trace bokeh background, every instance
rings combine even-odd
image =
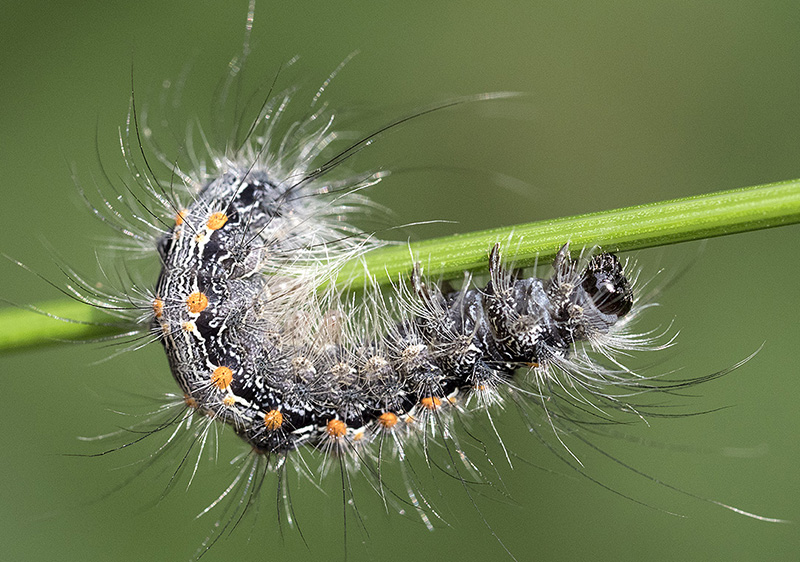
[[[493,91],[524,91],[522,100],[468,106],[431,116],[386,136],[351,163],[356,169],[399,169],[370,195],[394,211],[396,224],[437,218],[458,221],[402,233],[417,238],[541,219],[800,177],[800,5],[793,1],[689,2],[277,2],[259,1],[248,70],[255,83],[271,80],[280,64],[299,54],[301,59],[280,77],[283,87],[297,82],[308,96],[350,52],[361,51],[328,89],[327,100],[343,110],[348,128],[365,131],[400,114],[454,96]],[[733,364],[764,344],[760,354],[735,373],[674,399],[678,412],[722,409],[706,415],[632,423],[594,440],[627,463],[689,492],[797,523],[785,525],[758,522],[658,486],[585,447],[579,454],[589,475],[655,509],[618,496],[564,466],[526,431],[513,408],[495,417],[506,444],[518,456],[511,471],[495,445],[491,454],[508,496],[481,489],[474,496],[480,512],[519,560],[795,560],[800,549],[798,370],[798,230],[797,226],[635,253],[647,276],[685,270],[659,297],[647,325],[674,325],[681,333],[674,349],[645,360],[688,376],[709,373]],[[138,103],[157,103],[161,83],[190,70],[180,112],[205,120],[227,61],[241,49],[246,2],[182,0],[23,2],[5,0],[0,11],[0,250],[61,283],[53,254],[91,278],[99,274],[96,256],[111,234],[84,209],[71,179],[72,168],[85,186],[102,185],[95,145],[112,175],[126,175],[114,135],[126,118],[133,64]],[[7,560],[180,560],[189,558],[208,533],[215,516],[193,519],[228,483],[233,473],[226,461],[243,447],[230,433],[222,435],[219,462],[205,462],[188,492],[183,480],[161,499],[175,460],[157,459],[152,470],[133,476],[155,450],[155,441],[102,459],[67,456],[97,452],[105,446],[80,442],[75,436],[102,434],[132,421],[122,413],[152,408],[149,397],[174,389],[158,346],[104,361],[115,349],[99,345],[65,345],[0,357],[3,404],[0,408],[0,558]],[[502,559],[504,555],[459,483],[438,472],[429,486],[447,522],[431,533],[415,518],[384,514],[366,483],[355,481],[354,490],[366,533],[349,512],[348,560]],[[343,558],[340,484],[335,474],[316,489],[306,481],[293,488],[293,500],[308,546],[290,529],[281,537],[275,522],[274,486],[267,482],[257,518],[250,517],[206,555],[205,560]],[[60,296],[44,282],[6,262],[0,297],[26,304]],[[476,419],[476,434],[490,441],[491,433]]]

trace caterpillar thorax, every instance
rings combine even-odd
[[[366,235],[332,220],[341,210],[342,202],[332,203],[327,188],[305,178],[277,181],[264,170],[231,168],[203,186],[191,204],[177,213],[175,225],[157,242],[163,263],[156,291],[153,326],[166,349],[173,375],[185,394],[187,403],[201,412],[228,423],[261,454],[281,454],[305,444],[366,444],[383,431],[413,431],[440,410],[504,387],[522,366],[547,377],[553,368],[563,364],[578,341],[601,346],[619,320],[630,311],[633,300],[631,285],[615,255],[601,252],[582,264],[570,258],[566,245],[558,255],[550,278],[519,278],[503,264],[498,246],[490,251],[490,280],[485,287],[448,292],[425,280],[418,265],[409,285],[387,300],[400,303],[389,316],[384,298],[376,292],[367,296],[367,305],[356,306],[332,291],[318,295],[319,282],[342,262],[341,256],[356,255],[372,244]],[[369,329],[354,329],[356,315]],[[337,258],[319,266],[324,256]]]

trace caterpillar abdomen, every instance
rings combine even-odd
[[[445,293],[436,285],[426,283],[418,266],[411,279],[411,289],[392,297],[403,301],[391,321],[377,292],[365,300],[381,304],[353,306],[334,292],[316,296],[321,274],[325,272],[318,249],[336,257],[361,252],[369,239],[349,226],[344,237],[339,226],[329,222],[331,203],[309,175],[277,181],[255,166],[249,170],[230,169],[205,185],[186,209],[176,209],[176,223],[158,242],[163,264],[156,291],[153,329],[161,336],[174,376],[193,408],[230,424],[258,453],[281,454],[307,444],[319,446],[329,443],[363,446],[380,433],[427,422],[416,419],[509,382],[519,367],[534,368],[543,373],[566,358],[577,341],[599,342],[632,307],[632,288],[617,257],[606,252],[591,257],[583,267],[570,257],[566,245],[558,255],[551,278],[517,278],[502,263],[498,246],[490,252],[490,279],[486,287]],[[355,315],[370,328],[353,329]]]

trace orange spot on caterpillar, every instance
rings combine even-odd
[[[200,292],[196,292],[189,295],[189,296],[186,300],[187,308],[190,313],[196,314],[201,312],[206,309],[209,303],[208,298],[204,293]]]
[[[182,209],[176,214],[175,218],[175,222],[176,226],[181,226],[183,223],[188,213],[188,209]]]
[[[157,298],[152,301],[152,308],[156,319],[160,319],[162,317],[163,313],[164,304],[162,299]]]
[[[281,412],[277,410],[270,410],[265,414],[264,419],[264,424],[267,430],[272,431],[279,429],[283,423],[283,416]]]
[[[425,408],[429,410],[434,410],[438,408],[441,404],[441,400],[437,397],[426,397],[421,399],[421,405]]]
[[[328,422],[326,426],[326,433],[330,436],[336,438],[343,437],[346,433],[347,427],[345,423],[341,420],[333,419]]]
[[[392,427],[396,425],[398,421],[398,417],[393,413],[389,412],[385,412],[379,416],[377,420],[378,424],[387,429]]]
[[[229,407],[229,408],[234,406],[236,402],[235,396],[231,395],[227,395],[223,398],[222,402],[224,406]]]
[[[230,385],[233,379],[233,371],[229,368],[224,366],[220,366],[215,369],[211,375],[211,381],[215,386],[221,390],[227,389]]]
[[[211,230],[219,230],[225,225],[228,220],[228,216],[224,213],[220,212],[216,212],[211,215],[206,224],[207,227]]]
[[[184,394],[184,401],[187,406],[191,408],[196,409],[198,406],[198,402],[193,397],[188,394]]]

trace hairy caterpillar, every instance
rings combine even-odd
[[[608,355],[614,352],[613,326],[633,307],[633,293],[616,256],[601,253],[579,270],[564,246],[550,279],[513,279],[501,264],[497,246],[490,258],[490,283],[484,288],[444,294],[436,287],[426,287],[417,270],[413,281],[415,297],[407,297],[403,308],[420,311],[382,334],[368,326],[351,327],[359,310],[339,300],[328,310],[320,308],[316,294],[322,252],[336,259],[353,251],[336,247],[336,240],[358,241],[359,235],[342,237],[350,226],[337,224],[349,202],[339,194],[336,205],[311,203],[332,189],[329,183],[308,182],[317,172],[297,174],[294,168],[286,179],[259,159],[247,166],[222,170],[200,190],[189,208],[179,210],[175,227],[161,236],[158,243],[163,265],[152,303],[152,329],[167,351],[172,371],[192,408],[228,423],[261,454],[284,454],[304,444],[347,450],[385,430],[394,431],[401,419],[408,427],[427,410],[432,412],[461,393],[492,393],[522,367],[531,364],[545,387],[565,383],[591,393],[595,386],[636,386],[636,379],[624,380],[624,372],[606,371],[588,357],[570,358],[578,341],[588,341]],[[575,381],[555,383],[551,365],[559,365]],[[300,152],[313,153],[329,140],[324,129],[313,143]],[[377,324],[387,324],[385,311],[377,309]],[[345,189],[359,191],[360,183]],[[364,335],[378,333],[373,341]],[[263,153],[257,145],[251,153]]]
[[[691,277],[691,281],[694,281],[694,276],[696,275],[704,279],[705,276],[720,275],[726,263],[738,263],[736,260],[741,250],[738,246],[736,251],[734,252],[730,244],[737,245],[736,243],[725,241],[716,242],[715,248],[722,248],[714,252],[709,252],[709,254],[714,254],[706,256],[703,261],[709,265],[704,265],[696,274],[693,270]],[[737,354],[731,355],[721,355],[717,357],[715,361],[709,356],[707,363],[700,364],[697,362],[703,358],[695,357],[680,360],[680,364],[686,364],[687,368],[691,368],[691,373],[698,373],[707,372],[711,369],[717,368],[731,362],[732,358],[734,360],[740,356]],[[544,481],[540,487],[539,484],[539,479],[534,471],[533,477],[526,487],[535,488],[546,487],[550,486],[569,487],[572,483],[568,481],[564,483],[562,479],[556,478],[548,482],[549,478],[546,475],[540,479]],[[108,376],[108,372],[110,368],[121,377],[125,377],[130,380],[137,380],[130,374],[130,367],[124,364],[120,364],[117,368],[113,363],[108,363],[109,367],[103,366],[98,368],[105,373],[102,379],[98,378],[99,381],[106,381]],[[440,529],[429,538],[428,535],[423,533],[417,540],[425,542],[423,541],[429,541],[437,544],[429,544],[430,548],[433,548],[447,540],[448,535],[453,536],[449,529]],[[71,435],[77,432],[86,433],[92,430],[82,431],[83,423],[77,420],[72,420],[60,415],[60,419],[63,419],[66,433]],[[695,423],[701,425],[710,430],[717,428],[719,431],[718,421],[716,420],[725,419],[725,413],[712,416],[705,416],[699,421]],[[686,285],[692,285],[695,283],[684,282],[676,294],[672,294],[666,295],[674,301],[668,309],[668,315],[671,315],[672,311],[682,304],[681,299],[677,298],[683,294],[683,290],[687,288]],[[722,497],[738,502],[739,498],[739,491],[734,488],[734,492],[727,488],[708,494],[714,497]],[[720,386],[737,385],[746,384],[737,377],[736,378],[727,380],[725,385],[717,385],[714,387],[710,387],[707,392],[703,390],[703,395],[712,395],[721,390]],[[720,343],[719,340],[707,342],[705,338],[703,340],[703,344],[705,355],[709,355],[714,352],[711,350],[717,350],[725,346],[725,343]],[[181,517],[189,517],[195,513],[191,508],[185,508],[181,511],[172,513],[168,522],[175,523],[182,520]],[[741,395],[734,395],[736,396],[721,397],[713,402],[715,405],[724,404],[740,404],[742,401]],[[195,498],[199,495],[207,497],[209,496],[214,497],[217,493],[218,487],[210,487],[202,494],[198,491],[203,489],[195,486],[192,491]],[[718,309],[715,311],[709,311],[701,316],[711,319],[715,318],[719,319],[724,317],[719,314],[719,309],[728,310],[722,307],[730,300],[724,300],[718,304]],[[538,505],[538,500],[532,500],[534,501],[528,500],[527,505],[531,506],[520,513],[527,518],[532,518],[537,510],[534,506]],[[685,348],[698,345],[697,338],[684,334],[684,336],[681,340],[682,348],[681,347],[682,353]],[[720,277],[713,277],[716,279],[715,284],[716,287],[724,287],[730,284],[731,275],[730,271]],[[760,342],[758,341],[753,341],[752,335],[746,341],[739,344],[732,344],[738,347],[740,347],[748,352]],[[677,314],[680,321],[681,328],[685,330],[687,326],[691,329],[692,325],[696,325],[700,320],[698,319],[691,322],[686,322],[687,316],[685,312],[682,316],[679,311]],[[663,470],[655,471],[660,474],[672,476],[676,474],[683,476],[681,473],[679,468],[670,467]],[[464,199],[470,199],[477,200],[478,194],[474,194],[471,192],[465,191],[457,193]],[[157,365],[158,369],[152,376],[148,375],[151,379],[155,380],[155,374],[157,373],[162,377],[167,377],[164,365]],[[660,517],[659,530],[665,525],[668,529],[673,524],[669,518]],[[545,502],[548,507],[547,511],[552,513],[553,509],[563,509],[567,507],[566,505],[560,505],[556,508],[552,502]],[[505,439],[510,439],[509,434],[511,429],[512,423],[508,422],[508,427],[503,430],[502,434]],[[755,364],[758,368],[756,370],[759,374],[762,370],[762,365],[761,361],[765,360],[765,354],[759,357],[759,361]],[[750,377],[750,374],[748,370],[747,376],[742,376],[741,378],[745,379],[747,387],[748,387],[754,383]],[[86,409],[93,409],[93,406],[97,401],[89,398],[86,405]],[[459,521],[459,527],[455,527],[453,528],[463,529],[470,527],[463,527],[470,524],[466,521]],[[74,254],[80,254],[82,255],[77,257],[83,257],[84,254],[91,258],[90,252],[86,251],[75,251]],[[639,492],[636,497],[649,499],[648,492]],[[563,504],[576,503],[580,503],[582,500],[571,498],[575,501],[564,500]],[[651,262],[647,265],[646,272],[654,271],[655,267]],[[316,491],[312,491],[311,498],[307,501],[317,501]],[[756,294],[756,289],[751,289],[750,291],[746,291],[752,299]],[[63,445],[61,446],[52,446],[49,448],[59,451],[65,450]],[[124,90],[124,78],[117,82],[123,82],[121,88],[119,83],[117,85],[117,90]],[[502,516],[496,517],[492,520],[496,527],[498,521],[502,521]],[[717,329],[713,325],[708,328],[709,333],[713,332],[716,333]],[[764,383],[764,377],[758,376],[758,383],[759,385]],[[31,389],[33,383],[29,383],[28,389],[24,389],[19,393],[26,392]],[[672,506],[670,500],[661,503],[660,505]],[[514,413],[507,413],[506,417],[515,419]],[[495,453],[500,455],[494,457],[495,461],[502,458],[502,453]],[[525,470],[521,470],[519,466],[517,466],[517,473],[524,474]],[[404,534],[414,536],[412,531],[407,529]],[[544,268],[540,274],[544,276],[549,275]],[[137,388],[141,386],[140,384],[135,385],[131,382],[128,383],[134,388]],[[52,370],[52,367],[43,366],[38,369],[43,369]],[[95,426],[95,431],[99,431],[104,426],[100,425],[101,426]],[[508,536],[514,532],[505,531],[506,541]],[[780,272],[777,272],[771,275],[773,284],[775,281],[774,276]],[[713,469],[709,469],[705,474],[712,474],[714,473]],[[91,130],[83,136],[86,137],[91,137]],[[119,470],[114,474],[114,478],[119,478]],[[92,129],[92,118],[89,116],[90,125],[89,129]],[[46,391],[44,387],[39,394],[45,395]],[[512,497],[516,498],[520,498],[519,493],[515,493]],[[71,404],[75,404],[77,396],[70,401]],[[581,456],[581,460],[588,461],[587,456]],[[334,497],[330,502],[336,505],[337,501]],[[741,503],[749,505],[755,505],[746,501],[742,501]],[[645,509],[646,514],[642,517],[650,517],[649,512]],[[298,505],[303,505],[302,500],[294,502]],[[743,439],[743,442],[747,443],[752,442],[752,440]],[[85,470],[94,472],[95,468],[88,468]],[[729,433],[725,433],[725,440],[727,441]],[[747,243],[747,240],[740,240],[739,243]],[[14,209],[20,209],[20,205],[15,205]],[[703,489],[703,484],[699,483],[699,489]],[[476,533],[485,532],[477,528]],[[517,445],[516,450],[519,451],[523,450]],[[564,543],[566,539],[562,538],[559,542]],[[53,239],[54,235],[46,235],[51,239]],[[679,402],[683,404],[687,402],[678,399]],[[445,486],[446,480],[443,484],[440,479],[440,485]],[[698,484],[694,484],[694,489],[698,489]],[[761,509],[767,511],[773,511],[770,509],[766,509],[765,507]],[[686,530],[687,525],[683,525],[682,529]],[[104,354],[110,353],[107,351],[100,351]],[[262,522],[266,521],[266,517],[262,517]],[[730,519],[725,519],[726,523],[730,523]],[[716,264],[717,268],[716,269],[710,264]],[[115,405],[118,403],[112,400],[111,403]],[[526,446],[530,446],[530,441],[528,440]],[[84,167],[82,163],[79,163],[80,168]],[[7,428],[12,426],[8,423],[6,423]],[[677,440],[684,440],[680,437],[676,437]],[[535,455],[529,452],[528,457]],[[349,46],[342,48],[348,49],[353,47]],[[592,466],[592,470],[596,470],[596,466]],[[600,502],[605,501],[603,498],[597,501]],[[307,528],[305,533],[310,535],[310,534]],[[55,169],[62,169],[57,166],[54,166]],[[752,269],[762,269],[757,266]],[[773,372],[778,372],[778,369],[773,369]],[[267,508],[261,511],[268,511],[269,505]],[[362,508],[362,512],[368,511],[366,509]],[[80,234],[79,233],[72,235],[76,237]],[[70,443],[69,450],[73,450]],[[142,453],[135,453],[136,457]],[[119,460],[115,462],[111,464],[118,464]],[[269,500],[263,503],[270,504]],[[80,430],[75,430],[76,427],[81,428]],[[601,497],[607,499],[605,494]],[[615,479],[613,481],[616,485],[617,480]],[[63,191],[69,191],[66,187]],[[734,297],[728,297],[732,301]],[[765,369],[769,372],[769,366]],[[166,383],[172,383],[168,379]],[[124,409],[124,407],[120,405],[120,409]],[[769,417],[765,417],[765,421],[770,418]],[[672,439],[671,437],[667,437],[664,439]],[[150,281],[155,278],[154,274]],[[592,509],[587,506],[586,510]],[[125,423],[124,420],[118,423]],[[656,524],[650,527],[655,528]],[[123,60],[123,65],[127,61]],[[738,179],[733,181],[738,183]],[[769,341],[773,341],[772,336]],[[169,385],[165,387],[169,390]],[[738,442],[735,438],[733,442]],[[335,511],[333,515],[338,515]],[[759,306],[764,307],[763,303]],[[466,516],[462,519],[468,519]],[[91,158],[90,154],[87,159]],[[769,505],[767,502],[764,506]],[[82,143],[85,139],[81,139]],[[58,153],[57,157],[61,157]],[[18,210],[16,214],[20,214]],[[69,260],[73,260],[71,256]],[[766,263],[763,267],[767,267]],[[760,442],[756,439],[756,443]],[[509,477],[508,475],[504,475],[505,477]],[[665,518],[667,522],[663,522]],[[595,540],[599,540],[597,536]],[[768,239],[773,241],[773,238]],[[95,466],[93,465],[85,465],[88,466]],[[734,520],[734,525],[737,525]],[[496,550],[496,545],[493,549]],[[93,384],[90,382],[86,384]],[[578,203],[572,203],[573,205]],[[691,408],[691,405],[687,407]],[[344,51],[346,54],[347,50]],[[694,520],[696,523],[697,519]],[[564,493],[569,493],[565,491]],[[763,331],[767,330],[759,330]]]
[[[283,114],[292,101],[289,93],[267,97],[241,143],[235,136],[222,153],[207,147],[210,165],[187,172],[172,164],[170,182],[159,179],[145,153],[134,99],[122,147],[130,170],[146,200],[126,185],[132,209],[140,208],[150,216],[133,215],[140,224],[122,222],[118,208],[106,201],[107,221],[136,243],[157,246],[162,268],[149,299],[135,284],[121,297],[100,291],[78,279],[68,289],[90,304],[131,317],[149,340],[163,343],[173,375],[184,394],[182,401],[168,405],[167,416],[143,436],[167,430],[166,447],[191,426],[189,449],[199,448],[197,464],[218,421],[230,425],[252,448],[232,483],[204,512],[224,501],[233,501],[234,513],[221,521],[223,532],[243,515],[271,469],[281,474],[278,501],[289,501],[284,488],[290,459],[294,469],[312,479],[338,465],[345,505],[354,473],[368,477],[386,505],[405,505],[417,512],[428,527],[437,510],[404,468],[406,500],[383,478],[385,461],[404,463],[415,443],[429,464],[436,446],[450,462],[441,471],[466,485],[486,478],[461,445],[454,419],[476,410],[486,414],[492,428],[491,408],[509,399],[518,405],[528,401],[541,405],[546,423],[571,456],[561,437],[586,423],[614,423],[610,408],[639,417],[649,414],[639,395],[682,389],[729,372],[678,380],[644,376],[619,363],[618,353],[656,348],[653,337],[628,333],[634,302],[633,287],[616,255],[603,253],[575,262],[564,245],[548,279],[518,277],[502,264],[498,245],[489,254],[489,281],[487,286],[446,292],[425,280],[418,263],[408,290],[401,279],[388,296],[367,283],[363,305],[335,289],[320,292],[321,285],[334,276],[341,264],[382,243],[351,225],[348,216],[369,205],[361,191],[381,180],[382,173],[331,179],[343,160],[376,137],[374,132],[327,155],[338,136],[325,109],[312,110],[325,86],[311,100],[311,115],[281,130]],[[323,451],[322,465],[316,470],[299,452],[305,446]],[[219,531],[204,544],[199,556],[217,540]],[[286,521],[294,520],[293,506],[287,502]],[[167,167],[173,160],[155,152]],[[409,120],[403,117],[378,131]],[[513,379],[520,369],[528,378]],[[192,152],[191,162],[203,160]]]

